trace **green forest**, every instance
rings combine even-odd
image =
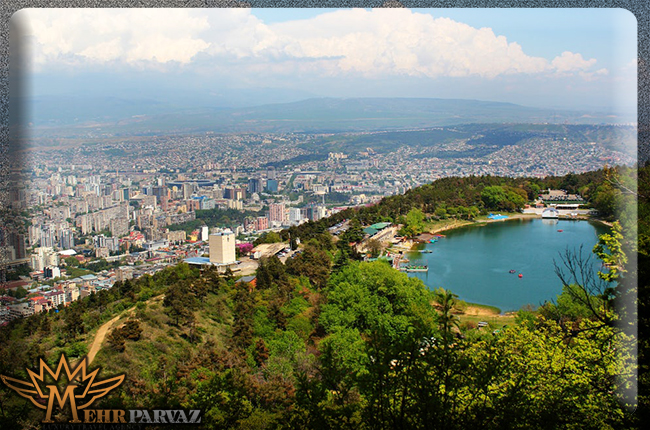
[[[636,385],[636,310],[633,304],[638,278],[639,310],[642,316],[647,305],[650,246],[650,166],[637,172],[631,169],[609,169],[587,174],[537,180],[488,177],[446,178],[375,205],[281,232],[286,241],[301,238],[301,253],[284,264],[274,257],[260,261],[255,287],[230,274],[208,269],[202,272],[182,263],[153,275],[121,282],[59,310],[18,320],[0,329],[0,374],[23,378],[40,356],[53,365],[63,352],[73,361],[86,355],[100,325],[119,317],[91,365],[101,367],[101,377],[125,373],[126,383],[93,406],[99,409],[201,409],[204,429],[530,429],[639,429],[648,400],[642,373],[638,404],[632,394]],[[574,268],[556,279],[564,286],[562,295],[536,310],[522,309],[516,315],[515,324],[497,331],[460,323],[457,311],[460,303],[452,290],[428,290],[420,280],[411,278],[382,262],[361,262],[349,246],[362,225],[407,216],[415,210],[434,218],[438,208],[474,207],[480,212],[492,211],[492,205],[516,206],[544,188],[562,188],[584,194],[613,226],[592,251],[604,264],[597,278],[581,276],[579,255],[567,255]],[[44,413],[3,385],[0,389],[0,429],[39,428]],[[351,220],[346,236],[337,242],[326,229],[344,219]],[[647,370],[647,340],[639,342],[639,368]],[[638,339],[647,339],[647,320],[640,318]],[[639,222],[634,217],[638,200]]]

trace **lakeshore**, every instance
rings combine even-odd
[[[465,319],[492,317],[495,313],[504,317],[510,312],[516,311],[526,304],[536,307],[547,301],[553,300],[561,293],[562,287],[554,272],[554,263],[565,249],[578,249],[583,246],[589,251],[598,240],[598,235],[604,233],[607,224],[599,220],[585,219],[587,223],[561,220],[551,223],[534,214],[522,214],[518,213],[499,220],[482,219],[471,221],[442,222],[428,226],[428,236],[445,232],[445,237],[438,240],[434,245],[425,241],[410,248],[416,252],[409,253],[410,264],[427,265],[429,273],[409,273],[409,276],[419,277],[430,289],[442,287],[458,295],[460,300],[497,306],[507,313],[473,309],[466,312]],[[498,224],[502,221],[512,221],[506,224]],[[422,253],[422,248],[432,252]],[[509,273],[512,269],[516,274]]]
[[[450,223],[445,221],[443,225],[439,225],[442,221],[431,223],[427,227],[427,233],[433,235],[463,227],[475,225],[479,225],[523,219],[542,219],[540,215],[535,213],[503,213],[507,215],[507,218],[500,219],[478,218],[474,221],[464,220],[455,220]],[[603,224],[608,227],[612,228],[612,223],[595,217],[586,217],[582,216],[571,220],[580,221],[590,221]],[[561,220],[565,220],[569,218],[561,218]]]

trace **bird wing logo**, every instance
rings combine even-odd
[[[26,368],[30,381],[26,381],[2,375],[0,376],[5,385],[16,391],[19,395],[28,399],[37,407],[46,410],[46,416],[43,423],[52,423],[51,415],[56,401],[61,410],[69,401],[73,418],[72,423],[80,423],[77,411],[87,408],[97,400],[122,384],[125,378],[124,374],[103,380],[95,381],[100,368],[88,373],[86,356],[72,370],[63,354],[61,355],[56,370],[52,370],[43,359],[40,359],[38,373]],[[68,382],[62,392],[56,384],[60,382],[60,378],[65,375]],[[46,392],[42,389],[41,384],[46,384],[45,378],[49,375],[55,384],[44,385]],[[43,401],[47,400],[47,406]]]

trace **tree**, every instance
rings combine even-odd
[[[29,292],[24,288],[22,286],[18,286],[15,290],[11,290],[11,289],[7,290],[7,295],[18,299],[22,299],[28,296]]]
[[[425,227],[424,220],[425,216],[421,209],[413,208],[408,213],[406,216],[406,224],[404,228],[406,235],[411,236],[415,236],[423,232]]]
[[[127,339],[136,341],[140,339],[142,333],[142,329],[138,320],[131,319],[120,329],[123,333],[125,338]]]
[[[617,199],[619,191],[609,183],[605,181],[602,185],[598,186],[591,201],[591,203],[603,219],[610,220],[614,219],[618,204]]]
[[[168,288],[163,304],[168,315],[174,320],[174,324],[178,327],[181,323],[185,324],[189,322],[193,319],[193,313],[198,305],[197,299],[192,294],[186,282],[179,282]]]
[[[300,255],[288,260],[286,264],[287,272],[295,276],[306,276],[315,287],[319,289],[324,288],[330,275],[330,269],[332,264],[331,259],[327,253],[308,244]]]
[[[322,306],[320,322],[328,332],[334,333],[332,339],[326,342],[323,349],[329,378],[337,378],[347,371],[352,372],[340,381],[340,388],[348,394],[357,385],[367,404],[364,413],[365,421],[370,428],[407,427],[406,423],[411,419],[407,412],[412,404],[416,375],[414,371],[422,357],[420,350],[423,339],[431,339],[435,334],[435,313],[430,304],[431,296],[419,279],[411,278],[382,263],[359,263],[353,262],[332,276],[327,289],[327,303]],[[359,338],[365,344],[362,350]]]
[[[235,303],[233,311],[234,320],[233,325],[232,341],[234,345],[243,349],[247,348],[251,343],[253,336],[253,316],[255,312],[255,305],[254,298],[248,287],[240,283],[236,285],[233,298]]]
[[[367,243],[367,248],[370,253],[371,253],[372,257],[378,257],[380,254],[383,248],[382,244],[376,239],[369,239]]]
[[[355,217],[350,220],[348,228],[340,237],[341,241],[344,241],[348,243],[360,242],[364,238],[365,234],[364,235],[363,229],[360,222],[358,218]]]
[[[447,216],[447,210],[444,206],[440,206],[434,211],[435,216],[441,219],[445,219]]]
[[[108,341],[112,348],[119,352],[123,352],[125,349],[125,338],[123,332],[119,328],[112,331],[108,337]]]
[[[501,186],[486,186],[481,193],[481,198],[487,209],[497,210],[502,209],[504,202],[508,199],[504,190]]]
[[[457,295],[452,293],[450,290],[439,288],[434,292],[434,300],[439,306],[440,313],[437,319],[439,324],[440,330],[449,343],[453,336],[452,330],[454,327],[458,329],[459,323],[458,317],[452,313],[452,311],[456,304]]]
[[[364,341],[358,329],[350,328],[340,328],[324,339],[319,344],[322,381],[325,387],[333,392],[336,404],[341,405],[350,400],[352,391],[358,389],[359,380],[367,375],[367,357]]]
[[[257,288],[261,290],[268,289],[274,287],[285,290],[289,284],[289,280],[286,271],[285,265],[275,256],[261,258],[259,264],[256,274],[257,278],[256,283]]]
[[[567,250],[560,256],[561,264],[554,261],[555,271],[563,286],[563,291],[562,295],[564,302],[561,308],[549,306],[546,310],[555,312],[558,319],[564,316],[556,313],[574,307],[567,302],[576,301],[576,307],[589,309],[590,317],[600,321],[604,326],[613,324],[615,317],[611,309],[613,295],[614,291],[611,284],[595,274],[593,268],[593,263],[591,255],[584,255],[582,247],[575,251]]]
[[[616,281],[625,274],[628,260],[623,250],[623,242],[624,238],[622,234],[622,228],[620,223],[617,221],[612,224],[611,233],[607,233],[599,236],[598,244],[594,246],[593,251],[603,263],[609,272],[598,271],[598,276],[602,279],[608,282]]]
[[[253,245],[257,246],[257,245],[261,244],[274,243],[282,242],[282,239],[280,235],[276,232],[271,231],[263,234],[257,239],[254,241]]]
[[[68,335],[73,339],[75,339],[77,335],[85,333],[85,329],[82,317],[82,312],[78,305],[77,306],[66,309],[65,316],[65,330]]]

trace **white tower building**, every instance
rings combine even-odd
[[[230,231],[225,231],[222,232],[209,235],[209,240],[210,262],[218,264],[231,264],[236,262],[235,245],[235,235]]]

